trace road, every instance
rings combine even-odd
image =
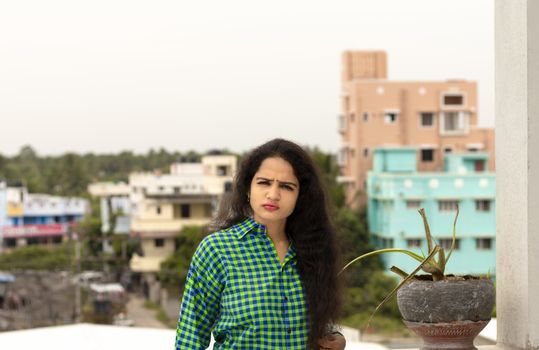
[[[129,294],[129,300],[127,304],[127,311],[128,317],[135,321],[135,327],[160,328],[165,329],[167,327],[155,318],[156,311],[144,307],[145,299],[141,297],[134,294]]]

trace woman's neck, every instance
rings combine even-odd
[[[266,233],[274,243],[288,241],[287,236],[285,232],[286,220],[280,221],[270,221],[270,222],[258,219],[255,217],[256,221],[262,224],[266,227]]]

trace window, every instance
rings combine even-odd
[[[190,205],[188,204],[181,204],[181,217],[184,218],[189,218],[190,216]]]
[[[452,238],[447,238],[445,239],[439,239],[438,243],[442,249],[443,248],[446,251],[446,255],[451,248],[452,242]],[[455,240],[455,245],[454,249],[456,250],[460,249],[460,239],[458,238],[456,239]]]
[[[27,245],[35,245],[39,244],[39,239],[34,237],[32,238],[27,238]]]
[[[367,122],[369,118],[369,114],[368,112],[364,112],[363,115],[363,121],[366,122]]]
[[[442,212],[450,212],[455,211],[457,210],[458,202],[457,200],[442,200],[438,202],[439,211]]]
[[[407,247],[410,248],[420,248],[421,246],[421,239],[407,239]]]
[[[346,122],[346,116],[342,114],[340,115],[338,115],[338,128],[340,132],[344,132],[345,131],[347,127]]]
[[[444,153],[451,153],[453,152],[453,148],[451,147],[444,147],[443,149]]]
[[[339,166],[346,166],[347,164],[348,159],[347,154],[348,148],[346,147],[342,147],[337,155],[337,162]]]
[[[398,113],[396,112],[385,112],[384,115],[384,122],[390,124],[394,123],[396,122]]]
[[[350,113],[350,120],[352,124],[355,120],[355,113]]]
[[[406,208],[409,209],[419,209],[421,204],[421,201],[419,200],[406,200]]]
[[[475,160],[474,163],[474,170],[477,172],[483,172],[485,169],[485,162],[482,160]]]
[[[17,245],[17,240],[14,238],[8,238],[4,240],[4,245],[9,248],[16,247]]]
[[[421,122],[421,126],[425,127],[429,127],[433,126],[434,122],[434,114],[431,112],[420,113]]]
[[[421,152],[421,161],[424,162],[433,162],[434,160],[434,150],[432,149],[422,149]]]
[[[174,187],[173,190],[174,188],[174,193],[177,194],[181,193],[181,187]]]
[[[485,212],[489,212],[490,210],[490,201],[488,200],[476,200],[475,203],[476,211]]]
[[[461,106],[464,104],[464,100],[463,95],[457,94],[448,94],[443,96],[443,104],[446,106]]]
[[[369,155],[369,150],[368,148],[364,148],[363,151],[364,158],[367,158]]]
[[[383,238],[382,240],[382,244],[384,248],[390,248],[394,246],[394,239],[392,238]]]
[[[217,167],[217,176],[227,176],[228,174],[228,166],[224,165],[221,165]]]
[[[476,241],[476,249],[479,250],[488,250],[492,249],[492,239],[490,238],[477,238]]]
[[[449,112],[444,112],[441,114],[442,118],[442,133],[462,133],[466,132],[468,123],[468,112],[463,112],[451,111]]]
[[[162,207],[158,206],[156,208],[156,214],[159,215],[161,214],[161,208]]]
[[[165,240],[162,238],[158,238],[154,239],[154,246],[157,247],[164,247],[165,243]]]

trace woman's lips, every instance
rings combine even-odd
[[[264,204],[263,206],[266,210],[271,211],[275,211],[279,209],[279,207],[275,205],[269,204]]]

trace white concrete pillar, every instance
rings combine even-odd
[[[498,328],[497,333],[498,345],[505,347],[527,349],[539,349],[539,343],[539,0],[496,0],[495,10],[496,114],[497,214],[497,310]]]

